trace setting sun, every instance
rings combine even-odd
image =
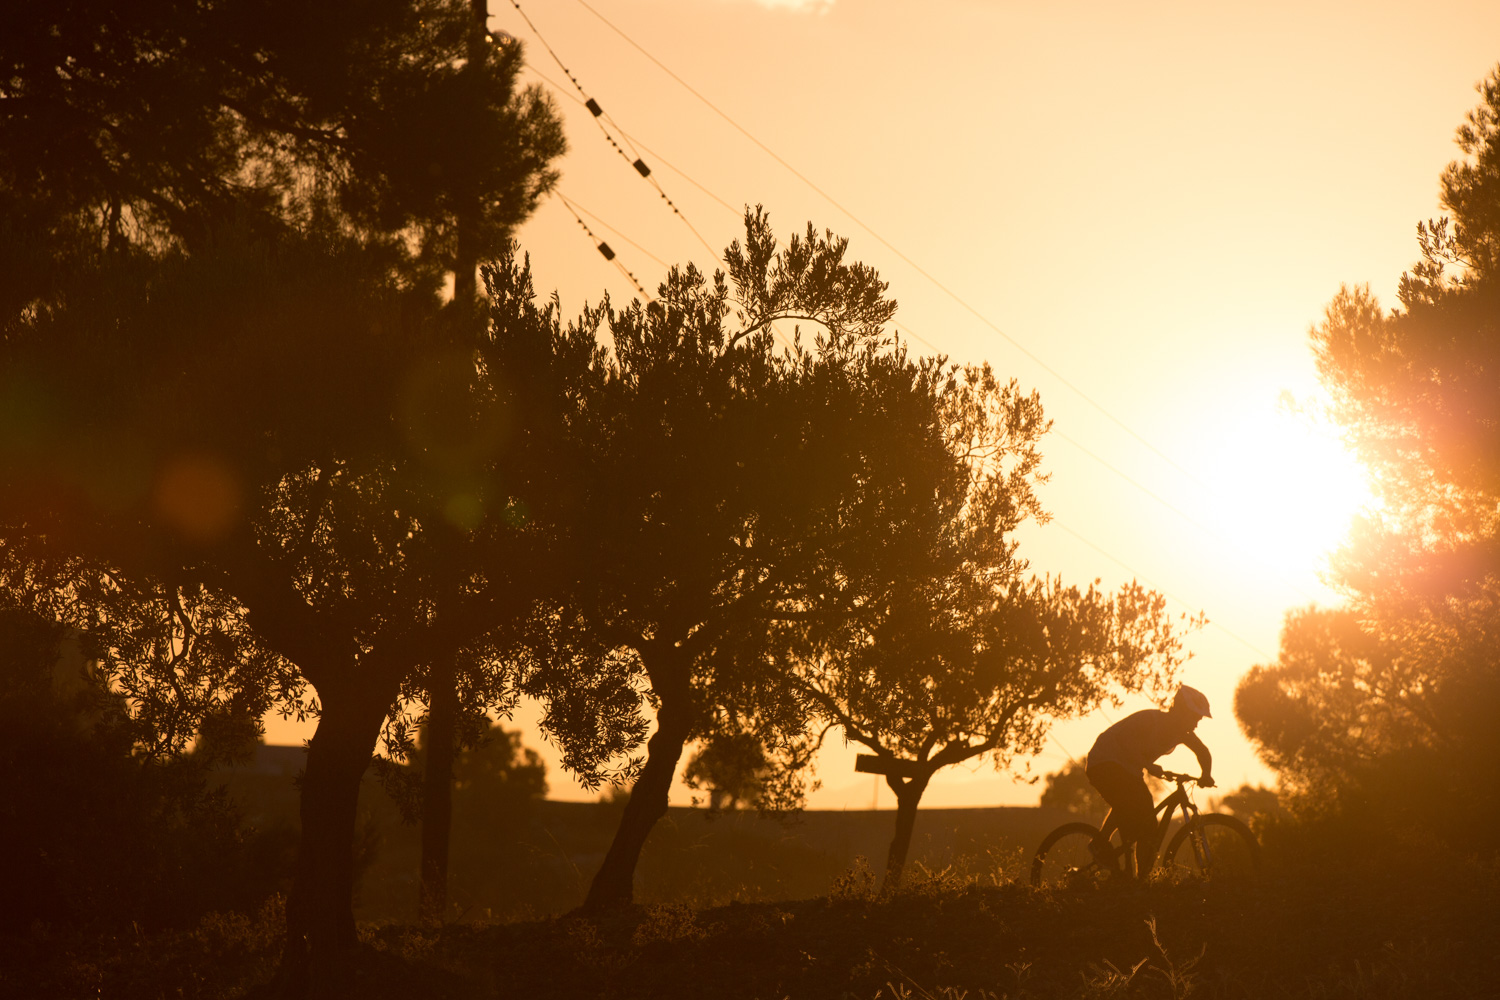
[[[1238,413],[1232,422],[1209,428],[1200,466],[1202,490],[1198,515],[1202,524],[1270,573],[1298,586],[1322,568],[1326,556],[1345,539],[1352,516],[1375,503],[1365,472],[1337,437],[1337,431],[1305,408],[1293,406],[1284,398],[1278,406]]]

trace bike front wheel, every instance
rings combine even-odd
[[[1164,868],[1171,873],[1192,874],[1202,878],[1231,878],[1250,874],[1259,869],[1261,863],[1260,848],[1253,834],[1245,824],[1230,816],[1218,814],[1204,814],[1196,817],[1179,829],[1170,842],[1163,857]]]
[[[1067,823],[1053,831],[1043,840],[1033,859],[1030,884],[1037,887],[1054,887],[1096,883],[1108,875],[1108,871],[1094,860],[1089,846],[1099,834],[1098,828],[1083,822]]]

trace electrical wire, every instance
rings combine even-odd
[[[711,110],[972,315],[1132,437],[1194,483],[1202,486],[1194,475],[1105,408],[1099,402],[1045,362],[895,246],[691,86],[586,2],[577,0],[585,8]],[[637,150],[643,150],[725,209],[738,216],[740,211],[681,169],[629,134],[589,95],[516,1],[510,1],[582,97],[574,98],[530,62],[525,66],[553,88],[590,111],[611,147],[657,190],[660,197],[716,259],[717,253],[656,180]],[[1056,435],[1198,529],[1216,537],[1223,537],[1073,438],[1054,429]],[[580,211],[665,268],[663,260],[591,212],[555,192],[590,238],[598,239],[581,217]],[[1058,520],[1054,522],[1065,532],[1190,610],[1193,605],[1145,579],[1125,562]],[[1209,623],[1267,661],[1276,659],[1215,619]],[[600,240],[599,251],[616,264],[643,296],[650,299],[639,282]],[[936,346],[905,325],[893,320],[891,325],[938,354]],[[1084,766],[1050,731],[1048,736],[1073,765]],[[1281,581],[1307,600],[1313,599],[1293,583]],[[620,137],[619,142],[603,124],[606,120]],[[777,329],[776,332],[790,349],[792,343]],[[1112,724],[1108,713],[1099,709]]]
[[[1111,413],[1085,392],[1044,362],[866,224],[853,213],[737,122],[584,0],[576,1],[696,98],[795,176],[920,273],[961,306],[1000,335],[1101,413],[1205,491],[1209,488],[1148,440]],[[1074,439],[1054,430],[1058,436],[1196,528],[1234,548],[1239,548],[1219,532],[1207,526]],[[1314,601],[1314,597],[1299,586],[1283,577],[1277,576],[1278,582],[1306,601]],[[936,346],[904,325],[893,321],[892,325],[936,352]],[[675,171],[726,207],[731,207],[674,166]]]
[[[662,259],[618,229],[612,226],[596,214],[592,212],[575,200],[568,199],[569,205],[578,212],[594,220],[596,224],[612,233],[624,242],[630,245],[665,269],[670,266]]]
[[[653,175],[650,167],[639,154],[627,135],[593,96],[588,93],[524,11],[517,0],[511,0],[512,5],[582,97],[584,105],[591,114],[604,137],[615,151],[645,180],[655,189],[661,199],[704,246],[710,254],[716,256],[717,252],[708,242],[680,209]],[[620,135],[620,140],[616,139],[611,129]],[[620,144],[630,147],[629,152]]]
[[[651,297],[631,271],[620,261],[611,247],[593,232],[570,201],[558,191],[554,190],[553,194],[568,210],[578,224],[591,239],[596,242],[598,251],[608,261],[612,262],[628,279],[645,300],[652,301]]]
[[[637,150],[631,138],[586,90],[522,8],[517,0],[511,0],[512,5],[569,80],[582,99],[577,102],[589,111],[609,145],[644,179],[655,189],[659,197],[699,241],[713,258],[717,260],[717,251],[702,235],[667,193]],[[794,349],[793,341],[773,322],[770,330],[789,350]],[[620,264],[616,263],[646,298],[650,298],[633,275]],[[558,90],[563,90],[528,62],[527,66]],[[640,245],[614,230],[623,239],[645,252]],[[601,254],[610,249],[600,242]],[[612,252],[606,254],[608,259],[614,260]],[[575,213],[575,218],[583,225],[582,219]],[[646,252],[660,263],[660,259]],[[621,137],[618,141],[612,131]]]
[[[620,128],[621,135],[630,140],[632,144],[675,173],[709,198],[734,215],[737,219],[743,216],[743,209],[736,208],[650,147],[633,135]],[[586,102],[570,93],[544,72],[530,62],[523,62],[524,67],[550,86],[561,96],[582,107],[587,107]]]
[[[632,144],[646,152],[737,218],[743,218],[742,210],[736,208],[663,156],[653,150],[642,141],[621,129],[621,135],[630,140]],[[524,66],[559,94],[581,107],[586,107],[586,101],[573,95],[533,64],[526,62]],[[942,353],[937,346],[898,321],[892,320],[891,325],[936,354]],[[588,213],[600,224],[612,229],[618,236],[664,266],[669,266],[620,232],[609,227],[598,217]],[[791,342],[780,329],[773,325],[773,330],[787,347],[792,347]],[[787,248],[785,242],[777,237],[778,246],[783,250]],[[700,235],[700,242],[707,244]]]

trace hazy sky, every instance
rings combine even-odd
[[[1233,721],[1232,689],[1246,668],[1273,658],[1287,608],[1338,599],[1317,578],[1323,551],[1337,543],[1360,490],[1357,471],[1331,437],[1278,408],[1278,397],[1308,398],[1318,390],[1306,334],[1342,283],[1368,283],[1389,306],[1399,274],[1417,258],[1414,224],[1438,214],[1437,175],[1458,153],[1452,134],[1477,99],[1473,86],[1500,60],[1500,3],[1486,2],[1254,4],[844,0],[534,0],[521,6],[574,76],[631,140],[691,230],[610,146],[555,61],[509,2],[491,0],[492,24],[524,42],[531,81],[555,83],[570,142],[558,189],[649,291],[671,263],[716,264],[703,242],[720,249],[739,233],[742,207],[762,203],[783,235],[812,224],[849,237],[852,256],[875,266],[889,283],[916,350],[984,361],[1039,392],[1056,428],[1044,447],[1052,479],[1041,495],[1055,520],[1022,536],[1034,570],[1113,587],[1133,577],[1168,594],[1176,611],[1205,611],[1213,623],[1192,637],[1184,679],[1210,695],[1216,715],[1198,730],[1215,752],[1220,785],[1269,780]],[[638,293],[598,252],[560,199],[550,198],[519,233],[543,295],[558,290],[566,318],[606,290],[621,304]],[[1033,802],[1038,791],[985,768],[940,772],[924,806]],[[875,781],[852,773],[852,751],[840,748],[823,762],[813,807],[869,807]],[[1041,775],[1086,752],[1098,730],[1145,701],[1063,726],[1033,770]],[[732,125],[642,53],[643,48],[730,118]],[[556,797],[581,796],[554,765],[549,776]]]

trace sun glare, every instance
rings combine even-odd
[[[1220,427],[1200,466],[1205,493],[1203,523],[1274,575],[1301,585],[1315,579],[1326,558],[1346,537],[1352,516],[1375,503],[1364,469],[1344,447],[1334,429],[1302,409],[1282,404],[1274,409],[1248,413],[1235,423]]]

